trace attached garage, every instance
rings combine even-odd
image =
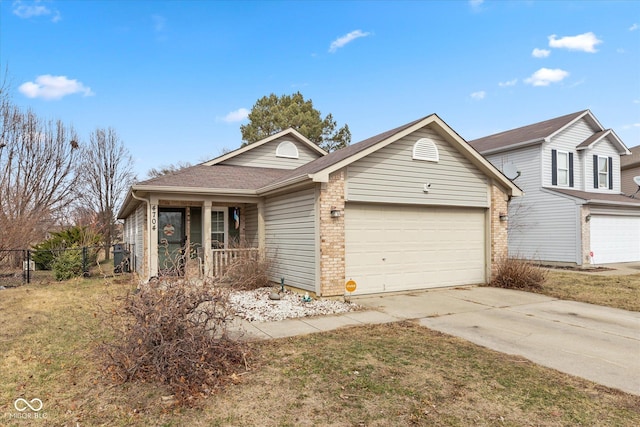
[[[486,237],[487,209],[479,208],[394,205],[363,203],[347,203],[345,207],[345,262],[346,278],[357,282],[357,294],[388,292],[482,283],[486,282]]]
[[[640,260],[640,217],[636,216],[606,215],[597,215],[593,214],[590,219],[590,246],[592,254],[592,264],[601,264],[621,262],[635,262]]]

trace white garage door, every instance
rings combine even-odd
[[[481,283],[485,282],[485,209],[418,207],[402,207],[356,204],[347,206],[345,212],[345,253],[346,277],[357,282],[357,294],[398,291]]]
[[[593,254],[592,259],[592,264],[600,264],[620,262],[633,262],[640,261],[640,217],[605,215],[591,215],[590,226],[590,249]]]

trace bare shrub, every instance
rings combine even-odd
[[[105,368],[115,382],[137,381],[162,383],[169,387],[179,403],[186,404],[225,385],[239,371],[248,369],[247,361],[248,345],[228,335],[226,326],[232,315],[229,308],[227,291],[201,282],[199,284],[173,278],[162,281],[155,281],[126,296],[112,323],[114,340],[102,345]]]
[[[537,290],[541,289],[543,284],[546,280],[548,271],[538,265],[534,264],[528,260],[518,257],[507,257],[499,262],[498,271],[490,284],[495,287],[523,290]]]
[[[233,290],[251,290],[267,286],[270,284],[268,272],[270,268],[271,262],[269,258],[260,256],[259,251],[254,251],[240,252],[239,255],[233,258],[226,267],[222,276],[221,281],[230,285]]]

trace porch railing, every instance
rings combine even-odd
[[[213,257],[213,275],[216,277],[220,277],[224,275],[229,267],[235,263],[245,259],[257,260],[259,256],[259,248],[241,248],[239,249],[212,249]]]

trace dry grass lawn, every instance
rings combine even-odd
[[[606,276],[602,275],[551,269],[548,273],[548,277],[540,292],[546,295],[562,299],[571,300],[635,311],[640,311],[640,274]]]
[[[409,426],[413,425],[490,426],[640,426],[640,398],[535,365],[521,358],[500,354],[408,322],[385,325],[347,328],[331,332],[253,344],[249,371],[234,378],[231,386],[201,400],[193,408],[174,408],[162,399],[168,393],[163,387],[151,384],[112,385],[102,374],[95,344],[110,337],[102,326],[105,314],[97,308],[113,308],[113,297],[124,294],[133,285],[112,281],[79,279],[70,282],[32,285],[0,291],[0,425],[18,426],[37,425],[36,420],[18,419],[13,404],[16,398],[41,399],[43,403],[38,426],[123,426],[138,425],[161,426],[326,426]]]

